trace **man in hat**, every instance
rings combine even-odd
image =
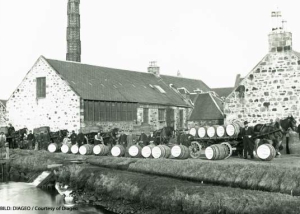
[[[252,160],[254,157],[253,153],[254,147],[254,141],[253,136],[254,138],[254,132],[253,127],[248,127],[248,123],[246,120],[244,123],[244,127],[241,132],[241,134],[243,141],[243,153],[244,159],[247,159],[249,154]]]

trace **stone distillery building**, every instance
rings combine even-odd
[[[269,44],[269,51],[257,65],[243,78],[237,77],[236,87],[226,99],[224,105],[224,112],[226,116],[226,122],[230,122],[234,120],[248,121],[253,124],[262,123],[268,123],[271,119],[282,118],[286,117],[291,114],[299,120],[300,104],[300,54],[292,49],[292,33],[286,30],[284,25],[278,27],[274,27],[268,36]],[[275,16],[274,19],[277,19],[281,17]]]
[[[75,130],[78,131],[80,127],[93,126],[102,126],[105,130],[113,127],[117,127],[126,130],[132,129],[136,125],[149,124],[154,129],[158,129],[168,125],[173,126],[177,129],[187,127],[187,119],[192,109],[192,103],[175,88],[175,83],[171,84],[176,77],[165,76],[159,74],[159,68],[155,65],[150,66],[147,73],[108,68],[84,64],[80,63],[47,59],[41,56],[36,62],[20,84],[7,101],[7,113],[9,120],[17,129],[25,127],[31,129],[43,126],[49,126],[53,131],[61,129]],[[185,87],[195,87],[204,91],[209,89],[202,81],[198,81],[181,78],[182,82],[189,85]]]
[[[6,100],[0,100],[0,127],[2,126],[6,126],[7,124],[6,108]]]

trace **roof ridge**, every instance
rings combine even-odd
[[[102,66],[91,64],[80,63],[78,62],[68,61],[53,59],[51,59],[47,58],[43,57],[47,60],[57,61],[65,63],[70,63],[86,66],[91,66],[100,68],[109,69],[124,71],[133,72],[146,74],[150,75],[154,75],[154,74],[146,72],[140,71],[130,70],[118,68],[108,67]]]
[[[163,75],[159,75],[162,76],[175,77],[175,78],[186,79],[200,81],[204,83],[206,85],[202,80],[193,78],[180,77],[171,75],[161,74]]]

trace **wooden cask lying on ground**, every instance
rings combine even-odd
[[[150,144],[150,145],[143,147],[141,152],[143,157],[146,158],[153,158],[152,154],[152,150],[155,146],[154,144]]]
[[[270,144],[262,144],[264,145],[260,145],[257,149],[257,156],[262,160],[269,161],[276,157],[276,151],[274,147]]]
[[[52,143],[48,145],[48,151],[52,153],[57,152],[59,151],[59,147],[57,143]]]
[[[80,145],[79,152],[81,155],[91,155],[93,151],[93,148],[94,146],[90,144],[86,144],[81,146]]]
[[[189,148],[183,145],[176,145],[174,146],[173,146],[171,150],[171,154],[174,158],[179,159],[186,159],[190,157],[190,153]]]
[[[77,154],[79,152],[79,148],[78,145],[74,144],[76,145],[72,145],[71,150],[72,154]]]
[[[152,150],[152,156],[155,158],[166,158],[170,157],[171,153],[171,149],[168,146],[164,145],[157,145],[159,146],[155,146]]]
[[[142,157],[142,147],[138,145],[132,145],[128,150],[129,155],[132,157],[137,158]]]
[[[62,153],[70,153],[71,151],[72,144],[70,143],[66,143],[62,145],[61,150]]]
[[[109,151],[110,150],[108,146],[101,144],[97,145],[95,145],[93,149],[93,153],[96,155],[103,156],[108,155]]]
[[[232,153],[232,148],[229,143],[223,143],[221,144],[217,144],[207,147],[205,151],[205,155],[207,159],[212,160],[219,160],[226,159],[230,157]]]
[[[126,150],[125,149],[122,145],[114,145],[116,146],[112,147],[111,152],[112,156],[116,157],[120,157],[124,156]]]

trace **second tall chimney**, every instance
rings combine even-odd
[[[79,8],[80,0],[68,0],[68,6],[67,13],[68,17],[67,38],[67,49],[66,60],[69,61],[81,62],[81,51],[80,30],[80,19]]]

